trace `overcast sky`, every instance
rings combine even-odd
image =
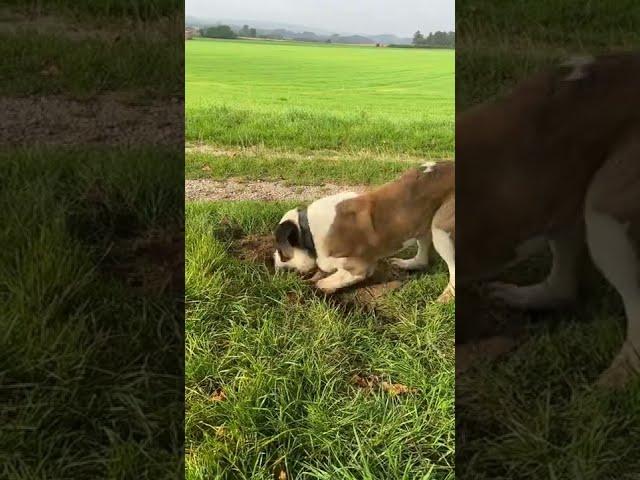
[[[186,15],[215,19],[278,22],[305,26],[332,33],[354,33],[373,34],[392,33],[402,36],[410,36],[418,29],[424,32],[454,29],[455,7],[455,0],[186,0]]]

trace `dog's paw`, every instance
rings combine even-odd
[[[640,353],[627,340],[621,350],[611,364],[600,376],[596,382],[597,387],[612,389],[621,389],[628,385],[632,380],[640,378]]]
[[[570,304],[575,298],[574,292],[565,292],[555,291],[543,282],[538,284],[523,286],[500,282],[492,282],[487,285],[489,296],[513,308],[525,310],[542,310],[559,308]]]
[[[426,268],[428,264],[418,261],[412,258],[412,259],[391,258],[389,260],[390,264],[404,270],[418,270]]]
[[[454,300],[455,300],[455,291],[451,285],[449,284],[446,288],[440,295],[437,299],[436,302],[441,303],[448,303]]]
[[[527,301],[523,297],[522,293],[519,289],[523,288],[513,284],[498,282],[491,282],[487,284],[487,291],[489,296],[493,299],[507,304],[511,306],[515,306]]]
[[[330,294],[334,293],[339,289],[335,286],[335,282],[329,277],[326,277],[316,282],[316,287],[320,290],[326,294]]]

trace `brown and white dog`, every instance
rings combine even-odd
[[[594,263],[622,297],[627,320],[627,339],[610,366],[600,377],[599,384],[620,387],[640,371],[640,54],[618,54],[593,58],[582,58],[543,72],[523,82],[502,99],[479,105],[458,116],[456,122],[456,160],[460,167],[457,189],[461,197],[458,214],[459,281],[463,284],[493,277],[507,266],[527,256],[542,242],[549,242],[553,255],[553,265],[548,277],[538,284],[525,286],[496,283],[490,285],[494,295],[516,308],[531,309],[551,308],[573,300],[577,290],[577,265],[585,244]]]
[[[417,254],[411,259],[391,259],[392,263],[403,269],[424,269],[428,264],[429,251],[432,243],[448,266],[450,281],[439,300],[446,301],[455,297],[455,171],[454,162],[428,162],[421,168],[411,169],[396,180],[362,194],[348,192],[326,197],[313,202],[305,209],[294,209],[284,215],[275,231],[276,247],[274,258],[276,269],[293,269],[305,274],[318,269],[316,279],[324,273],[329,275],[316,281],[317,287],[328,293],[360,282],[372,274],[379,260],[389,256],[416,242],[418,246]]]

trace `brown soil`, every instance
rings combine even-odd
[[[291,186],[282,181],[269,182],[265,181],[242,181],[231,179],[220,181],[205,179],[185,180],[185,195],[186,201],[248,200],[271,201],[283,201],[287,200],[306,201],[346,191],[364,191],[367,186],[349,186],[329,184],[310,186]]]
[[[456,308],[456,375],[460,374],[471,368],[479,360],[495,360],[517,347],[526,336],[526,326],[528,318],[526,313],[513,310],[493,302],[484,290],[479,288],[463,289],[458,288],[457,298],[464,297],[464,302],[459,302]],[[473,310],[466,307],[473,306]]]
[[[166,101],[153,101],[136,104],[127,98],[125,94],[100,95],[88,101],[81,101],[60,96],[22,97],[0,97],[0,109],[3,113],[0,119],[0,146],[37,145],[182,145],[184,132],[183,100],[174,98],[168,106]]]
[[[115,240],[111,249],[102,262],[101,267],[102,272],[123,282],[133,289],[140,290],[146,293],[159,294],[169,292],[177,294],[181,297],[184,290],[184,234],[180,231],[151,230],[129,238],[120,238]]]

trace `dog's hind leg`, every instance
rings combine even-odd
[[[537,310],[556,308],[572,302],[577,294],[577,285],[578,281],[577,272],[579,261],[584,245],[584,232],[582,226],[576,226],[555,234],[549,237],[549,244],[552,250],[553,260],[551,271],[545,280],[534,285],[521,286],[499,282],[490,282],[489,287],[491,296],[498,299],[515,308]]]
[[[455,197],[451,196],[436,212],[432,221],[431,228],[434,248],[446,263],[448,268],[449,276],[449,281],[446,287],[437,300],[438,302],[445,303],[455,298],[455,285],[456,281],[455,266]]]
[[[626,144],[613,155],[595,176],[589,189],[586,202],[585,217],[587,228],[587,241],[592,258],[605,277],[615,288],[622,298],[627,322],[627,334],[623,346],[609,367],[600,377],[598,384],[613,387],[623,387],[630,379],[640,375],[640,139],[635,139]]]
[[[426,268],[429,262],[429,252],[432,242],[431,232],[429,232],[422,237],[417,239],[418,250],[416,254],[413,258],[409,259],[394,258],[390,259],[390,263],[402,269],[411,270],[418,270]]]

